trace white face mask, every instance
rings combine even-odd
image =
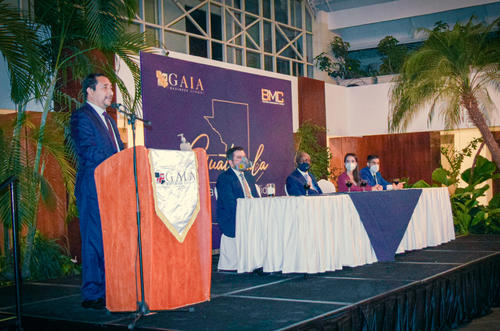
[[[377,164],[370,166],[370,171],[372,174],[376,174],[379,170],[379,165]]]
[[[346,162],[345,165],[346,170],[349,171],[354,171],[352,170],[356,169],[357,164],[356,163]]]

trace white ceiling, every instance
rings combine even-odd
[[[466,22],[473,15],[480,21],[491,22],[500,16],[500,1],[484,0],[308,0],[311,6],[316,10],[321,10],[327,12],[329,30],[340,36],[351,44],[351,50],[363,49],[376,47],[379,41],[388,35],[392,35],[402,43],[409,43],[424,40],[424,35],[419,29],[424,28],[432,29],[437,20],[447,23],[451,26],[458,22]]]

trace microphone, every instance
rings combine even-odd
[[[147,120],[146,120],[137,116],[133,113],[128,111],[127,107],[119,103],[113,103],[109,106],[112,108],[116,109],[120,112],[127,116],[129,119],[130,120],[133,116],[134,122],[135,120],[139,120],[141,121],[147,126],[151,126],[151,121]]]

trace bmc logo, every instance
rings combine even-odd
[[[284,96],[284,92],[280,91],[273,91],[266,89],[261,89],[261,98],[263,103],[275,104],[280,105],[284,105],[285,103]]]

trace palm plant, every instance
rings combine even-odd
[[[469,119],[479,129],[496,165],[500,168],[500,149],[493,136],[488,126],[488,117],[495,107],[488,93],[487,87],[500,91],[500,75],[499,71],[500,53],[500,38],[491,31],[500,23],[500,17],[489,25],[479,24],[474,24],[472,18],[465,24],[457,24],[450,30],[445,27],[432,30],[426,30],[429,36],[420,49],[411,54],[403,65],[400,75],[395,80],[395,84],[391,91],[391,108],[389,116],[389,131],[403,131],[416,116],[418,112],[423,111],[429,105],[428,121],[431,122],[437,109],[444,120],[447,128],[452,128]]]
[[[14,36],[15,51],[21,58],[25,54],[24,50],[31,47],[25,43],[31,43],[38,56],[28,54],[20,61],[9,55],[14,47],[3,43],[0,35],[0,51],[8,63],[11,80],[12,94],[11,98],[16,104],[17,116],[13,131],[7,166],[0,168],[0,177],[14,173],[20,178],[31,178],[29,187],[20,189],[21,201],[26,201],[26,209],[35,210],[24,214],[21,206],[21,218],[28,227],[25,253],[23,259],[23,273],[28,277],[37,226],[36,212],[40,197],[47,198],[42,192],[49,192],[42,176],[46,163],[44,155],[52,153],[61,167],[62,173],[69,195],[73,197],[74,174],[72,146],[67,139],[67,121],[69,114],[58,116],[48,116],[54,109],[55,105],[64,110],[71,110],[80,104],[76,95],[68,95],[64,89],[68,82],[78,81],[90,72],[104,72],[118,87],[124,96],[124,103],[132,110],[138,109],[140,97],[140,83],[138,66],[131,57],[147,47],[144,43],[144,34],[125,32],[125,24],[135,16],[137,2],[133,0],[112,0],[86,1],[82,2],[73,0],[34,0],[34,13],[24,13],[24,20],[17,10],[7,6],[0,0],[0,13],[5,13],[2,9],[8,9],[8,13],[16,24],[11,28],[7,26],[7,36]],[[25,110],[27,102],[32,99],[40,101],[43,105],[40,123],[32,132],[33,136],[24,135],[26,142],[32,141],[33,152],[23,157],[23,151],[31,151],[27,143],[21,145],[20,136],[21,128],[27,124]],[[123,59],[132,72],[135,82],[135,94],[132,96],[115,73],[113,59],[115,55]],[[6,221],[9,211],[3,208],[0,217]],[[26,31],[31,40],[19,31]],[[59,139],[52,137],[57,131]]]

